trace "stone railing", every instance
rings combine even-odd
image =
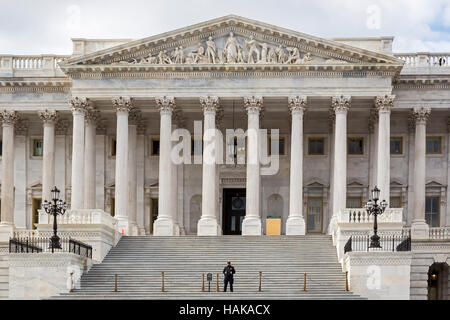
[[[91,210],[88,209],[84,210],[69,210],[63,215],[57,217],[57,224],[102,224],[107,226],[111,228],[111,229],[115,229],[116,221],[114,217],[107,213],[102,210],[93,209]],[[39,224],[49,224],[53,223],[53,218],[49,216],[41,209],[39,212]]]
[[[0,55],[0,76],[7,77],[49,77],[64,76],[64,73],[60,69],[58,63],[71,56],[47,55],[21,56],[10,55]]]
[[[405,67],[450,67],[450,53],[402,53],[394,54],[395,57],[405,61]]]
[[[339,212],[338,219],[338,223],[349,223],[356,224],[369,223],[373,223],[374,219],[373,215],[368,215],[367,211],[363,208],[347,208]],[[377,220],[381,223],[401,223],[403,220],[403,208],[388,208],[383,214],[378,216]]]
[[[446,239],[450,239],[450,227],[433,227],[429,229],[429,238],[432,239],[440,239],[438,240]]]
[[[32,238],[39,237],[39,231],[37,230],[18,229],[15,229],[14,232],[14,238]]]

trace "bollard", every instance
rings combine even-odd
[[[114,288],[114,292],[118,292],[118,276],[116,273],[114,276],[115,281],[114,279],[115,283]]]
[[[161,292],[165,292],[165,287],[164,283],[165,281],[165,277],[164,272],[161,272],[162,278],[161,288]]]
[[[202,273],[202,292],[206,291],[205,290],[204,275],[204,273]]]
[[[344,280],[346,280],[345,283],[345,292],[346,290],[348,293],[349,290],[348,275],[348,271],[346,271],[345,274],[346,279]]]
[[[307,291],[306,288],[306,279],[307,275],[308,274],[304,273],[304,286],[303,291]]]
[[[262,273],[260,270],[259,275],[259,287],[258,291],[261,292],[262,290]]]
[[[219,292],[219,273],[217,273],[216,276],[216,292]]]

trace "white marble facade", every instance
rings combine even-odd
[[[0,106],[2,123],[1,224],[21,229],[32,229],[34,200],[48,197],[48,187],[55,183],[73,209],[101,209],[111,213],[113,205],[119,228],[129,234],[191,234],[218,235],[224,233],[224,189],[246,189],[247,208],[243,226],[244,234],[264,234],[266,216],[282,216],[282,234],[326,233],[338,211],[346,209],[348,197],[366,202],[374,185],[381,186],[382,198],[399,197],[405,224],[420,234],[426,232],[425,213],[425,196],[434,196],[439,198],[438,227],[450,227],[450,207],[447,203],[450,196],[450,125],[449,54],[392,53],[393,38],[323,39],[236,16],[229,16],[139,40],[103,40],[73,39],[73,53],[69,56],[0,56]],[[170,160],[170,133],[175,127],[187,129],[194,136],[194,121],[203,121],[205,128],[234,129],[278,129],[286,150],[279,158],[279,170],[273,175],[258,174],[264,165],[171,164]],[[363,138],[362,154],[347,154],[347,138]],[[261,146],[257,137],[248,136],[248,160],[258,157]],[[317,205],[322,211],[322,221],[313,231],[308,226],[309,210],[317,210]],[[441,152],[425,153],[426,137],[438,137]],[[312,154],[308,147],[312,137],[323,141],[323,154]],[[401,153],[389,154],[389,137],[401,138]],[[44,139],[43,156],[34,154],[34,140]],[[157,203],[159,198],[159,217],[153,226],[151,213]],[[159,154],[154,154],[153,140],[159,141]]]

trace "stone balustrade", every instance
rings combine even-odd
[[[450,67],[450,53],[402,53],[394,54],[395,57],[405,61],[405,67]]]
[[[338,219],[338,223],[350,223],[354,224],[373,223],[374,219],[373,215],[368,215],[367,211],[363,208],[347,208],[339,212]],[[383,214],[378,216],[378,223],[401,223],[403,220],[403,208],[388,208]]]
[[[440,240],[445,239],[450,239],[450,227],[431,227],[429,231],[429,238],[432,239],[438,239]]]
[[[79,224],[83,225],[88,224],[101,224],[106,226],[114,230],[116,223],[116,219],[109,214],[101,210],[91,209],[78,209],[76,210],[69,210],[63,215],[57,216],[57,222],[59,225],[68,224]],[[53,218],[48,215],[41,209],[39,212],[39,224],[53,224]]]
[[[60,69],[58,63],[64,59],[69,58],[69,56],[49,55],[34,55],[30,56],[12,55],[0,55],[0,76],[9,77],[65,77],[65,74]]]

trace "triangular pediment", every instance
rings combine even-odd
[[[361,67],[365,65],[375,66],[394,66],[401,69],[403,61],[388,55],[351,46],[331,40],[313,36],[233,15],[230,15],[166,33],[130,42],[81,56],[69,58],[61,63],[62,69],[66,71],[72,68],[86,68],[119,67],[127,66],[132,68],[153,67],[174,69],[201,66],[217,67],[229,65],[240,66],[260,66],[264,67],[274,65],[283,66],[321,66],[336,65],[340,66],[355,65]]]

